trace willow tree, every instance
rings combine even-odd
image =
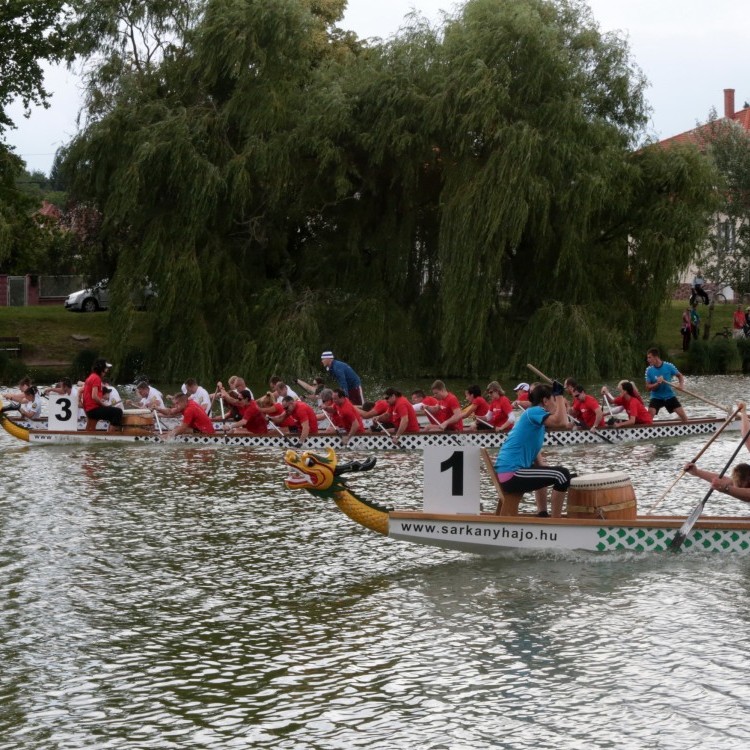
[[[345,0],[129,0],[130,21],[113,12],[123,4],[104,0],[81,7],[98,10],[81,26],[108,56],[92,79],[89,123],[67,152],[74,193],[100,207],[106,242],[117,247],[115,322],[120,343],[137,320],[128,308],[127,287],[148,276],[159,288],[152,348],[164,375],[212,374],[217,367],[292,367],[315,358],[319,346],[335,347],[362,368],[402,374],[431,370],[454,374],[506,369],[513,356],[585,376],[626,363],[649,334],[669,279],[687,259],[703,229],[711,180],[696,153],[633,151],[647,117],[642,80],[621,40],[599,32],[585,4],[560,0],[472,0],[435,27],[416,16],[389,41],[364,43],[337,27]],[[147,55],[128,51],[123,25],[135,20],[158,40]]]
[[[141,55],[137,66],[112,39],[128,39],[117,16],[98,46],[111,50],[109,70],[116,69],[116,76],[92,76],[91,121],[70,146],[66,166],[73,176],[72,191],[79,197],[94,200],[103,212],[105,235],[119,246],[115,283],[116,341],[125,341],[136,320],[127,304],[130,287],[148,277],[158,288],[152,351],[165,378],[195,372],[206,378],[220,365],[239,367],[253,364],[259,342],[275,333],[266,326],[286,295],[288,254],[308,216],[298,203],[311,166],[297,158],[296,125],[313,71],[332,50],[346,52],[348,40],[333,39],[329,31],[344,2],[268,2],[240,0],[211,0],[205,3],[191,3],[191,26],[168,22],[188,5],[183,2],[137,3],[141,21],[155,31],[168,25],[172,37],[150,56]]]

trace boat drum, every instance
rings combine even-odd
[[[633,488],[628,476],[621,472],[611,472],[578,476],[572,479],[567,496],[567,517],[576,518],[629,520],[637,518],[637,502]]]
[[[124,410],[122,422],[122,432],[126,434],[142,435],[150,432],[149,428],[153,428],[154,424],[154,419],[152,413],[146,409],[133,409],[131,410]]]

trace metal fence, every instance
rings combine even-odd
[[[73,292],[85,288],[85,283],[83,277],[77,275],[61,276],[39,275],[39,298],[59,298],[66,297]]]

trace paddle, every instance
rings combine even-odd
[[[727,407],[717,403],[683,387],[676,383],[670,383],[667,384],[685,394],[702,401],[719,409],[728,414],[731,410],[731,407]]]
[[[733,414],[726,419],[726,420],[712,436],[689,463],[694,465],[707,449],[731,422],[735,419],[737,415],[743,408],[744,404],[740,404]],[[667,495],[687,472],[684,468],[677,477],[669,486],[658,499],[654,505],[645,514],[650,515],[662,502]]]
[[[677,552],[682,545],[700,516],[705,506],[708,499],[715,490],[712,486],[704,497],[696,506],[676,534],[668,548],[672,552]],[[750,437],[750,429],[744,435],[742,439],[727,463],[722,470],[718,477],[719,479],[723,477],[742,448]]]
[[[435,425],[440,425],[439,421],[431,412],[428,407],[424,407],[423,411],[427,414],[428,418],[432,420]],[[449,433],[442,429],[443,434],[445,434],[453,438],[454,442],[458,445],[462,445],[461,441],[459,440],[457,435]]]
[[[291,447],[297,447],[297,444],[291,441],[278,426],[274,421],[267,417],[268,424],[272,426],[279,434],[287,445]]]
[[[610,444],[614,444],[613,440],[595,429],[591,429],[581,422],[571,417],[571,419],[580,429],[587,430],[593,434],[597,435],[601,439]],[[544,380],[551,384],[554,381],[531,364],[527,364],[527,367]]]
[[[158,430],[160,437],[163,433],[162,426],[157,412],[155,408],[152,411]]]

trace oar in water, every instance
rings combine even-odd
[[[709,498],[714,491],[712,486],[704,497],[696,506],[676,534],[668,548],[672,552],[678,551],[682,545],[700,516]],[[727,463],[717,478],[722,478],[725,474],[742,448],[750,437],[750,429],[744,435],[742,439]]]
[[[744,404],[740,403],[734,413],[730,415],[689,463],[694,465],[708,448],[731,422],[732,422],[744,407]],[[662,503],[664,499],[674,487],[687,472],[684,468],[677,477],[662,494],[650,509],[646,512],[646,516],[652,514],[655,509]]]
[[[721,410],[728,414],[729,414],[732,408],[717,403],[699,394],[685,388],[676,383],[669,382],[667,384],[679,391],[704,402]]]

